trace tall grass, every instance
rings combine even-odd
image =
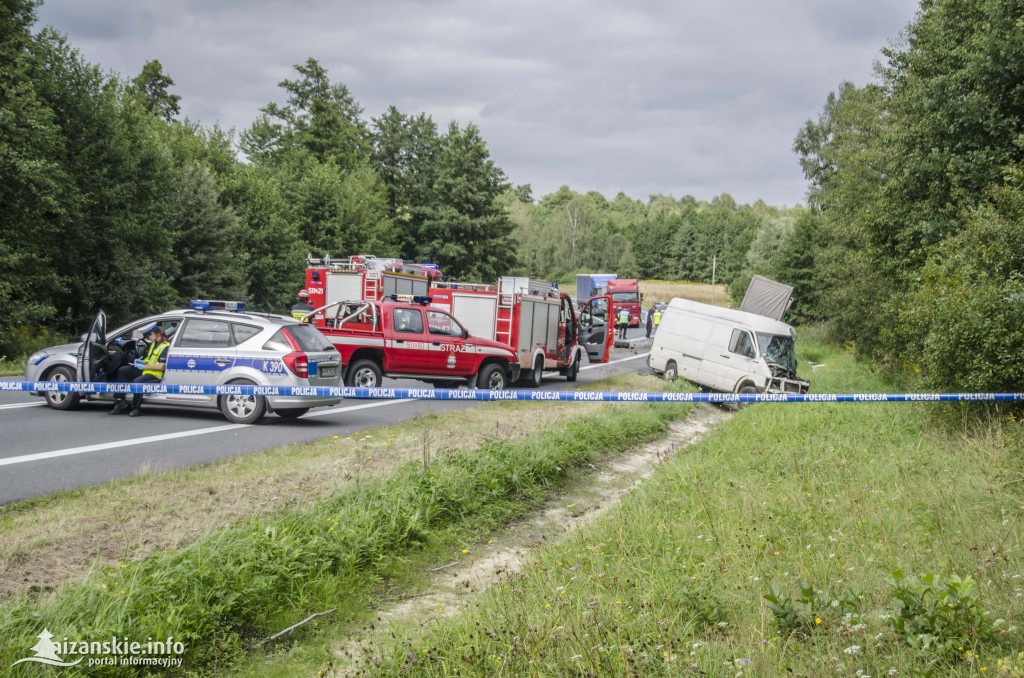
[[[183,550],[158,554],[138,562],[108,568],[45,603],[22,602],[5,607],[0,616],[0,667],[26,656],[44,627],[60,638],[101,641],[113,636],[141,640],[171,637],[186,644],[187,667],[201,673],[220,673],[246,653],[254,640],[286,627],[313,612],[339,606],[338,619],[365,617],[383,578],[401,571],[406,558],[437,534],[461,529],[463,533],[490,528],[522,512],[584,465],[609,452],[624,449],[663,434],[668,419],[684,414],[688,405],[667,407],[622,406],[616,417],[590,416],[513,443],[493,438],[471,453],[443,454],[439,458],[410,463],[386,478],[372,479],[351,490],[318,501],[309,507],[277,511],[221,529]],[[14,675],[31,675],[30,664],[14,667]]]
[[[611,515],[559,544],[541,548],[521,574],[483,595],[475,609],[424,629],[398,627],[392,639],[367,647],[355,670],[365,675],[528,675],[617,676],[741,675],[946,676],[1024,675],[1024,634],[1021,630],[1024,594],[1024,465],[1021,458],[1021,422],[994,423],[986,436],[956,435],[930,427],[932,404],[763,404],[744,409],[701,442],[673,456]],[[824,366],[813,374],[819,392],[884,391],[877,378],[850,358],[817,344],[809,346]]]

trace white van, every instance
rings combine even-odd
[[[652,370],[670,380],[681,377],[713,391],[744,393],[765,392],[806,393],[810,383],[796,378],[795,331],[790,325],[767,317],[747,312],[675,298],[662,313],[661,321],[654,336],[648,363]]]

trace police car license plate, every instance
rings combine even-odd
[[[336,377],[338,373],[336,366],[324,366],[319,368],[319,376],[327,378],[331,378]]]

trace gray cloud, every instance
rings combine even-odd
[[[46,0],[39,20],[67,34],[89,61],[130,78],[150,59],[159,59],[176,84],[183,111],[191,120],[240,130],[249,126],[265,103],[284,99],[276,83],[294,76],[293,66],[313,56],[328,70],[332,81],[346,84],[370,117],[393,105],[406,113],[429,113],[442,129],[451,121],[478,124],[496,162],[515,184],[530,183],[538,197],[566,184],[579,191],[597,190],[612,198],[620,190],[640,200],[657,193],[710,198],[727,191],[739,201],[791,205],[802,200],[806,187],[790,146],[801,124],[818,114],[827,94],[845,80],[866,84],[881,50],[913,17],[918,5],[910,0],[789,0],[783,3],[730,0],[714,3],[667,0],[589,0],[494,2],[475,0],[409,0],[389,2],[232,0],[182,2],[91,0]]]

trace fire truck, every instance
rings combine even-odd
[[[464,384],[481,389],[502,390],[519,378],[520,368],[515,352],[508,346],[492,340],[473,336],[449,313],[430,305],[430,297],[416,296],[406,303],[394,295],[392,300],[359,299],[334,302],[316,310],[307,316],[341,353],[345,384],[349,386],[375,388],[380,386],[383,377],[419,379],[438,387],[454,387]]]
[[[543,371],[556,370],[570,382],[575,381],[585,352],[592,363],[608,362],[615,333],[609,323],[611,302],[610,296],[600,296],[589,300],[577,315],[570,296],[561,292],[552,284],[524,277],[503,276],[496,285],[487,285],[445,282],[433,283],[431,290],[432,305],[448,311],[474,335],[494,340],[508,347],[515,352],[524,380],[534,387],[541,385]]]
[[[609,279],[606,284],[605,292],[611,297],[616,314],[619,308],[624,307],[629,311],[629,327],[640,327],[641,311],[640,303],[643,297],[640,293],[638,279]]]
[[[395,259],[384,259],[366,255],[358,255],[342,258],[323,257],[318,259],[307,255],[306,288],[310,295],[308,303],[316,309],[345,300],[380,300],[396,295],[411,296],[427,296],[435,269],[425,268],[421,265],[410,265]]]

